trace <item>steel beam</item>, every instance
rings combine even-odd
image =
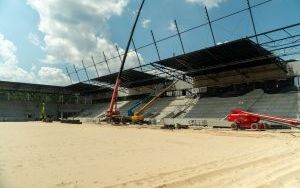
[[[152,35],[153,42],[155,46],[158,57],[159,60],[161,60],[160,54],[158,48],[157,43],[154,36],[152,29],[150,32],[151,32],[151,37]]]
[[[212,23],[209,16],[208,12],[207,7],[205,7],[206,17],[207,15],[208,22],[210,29],[212,37],[214,44],[215,46],[216,44],[216,42],[213,30],[212,25]]]

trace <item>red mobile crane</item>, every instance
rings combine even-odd
[[[265,129],[272,128],[267,124],[260,121],[263,120],[280,124],[286,125],[292,127],[296,127],[300,125],[300,121],[296,119],[286,118],[277,117],[269,115],[261,114],[253,112],[250,112],[244,111],[240,109],[233,109],[235,110],[231,110],[230,114],[227,115],[225,119],[230,122],[232,122],[231,128],[236,130],[239,129]]]
[[[106,113],[106,121],[110,122],[113,121],[120,121],[121,117],[120,118],[120,113],[117,108],[117,100],[119,87],[121,82],[121,78],[124,67],[124,65],[126,61],[127,56],[134,32],[143,6],[145,2],[145,0],[143,0],[141,4],[137,15],[133,26],[131,32],[126,48],[124,56],[122,60],[120,69],[115,83],[113,92],[109,108]]]

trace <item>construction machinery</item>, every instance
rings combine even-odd
[[[133,36],[138,20],[142,9],[145,2],[145,0],[143,0],[141,4],[137,15],[133,26],[131,31],[130,35],[125,51],[124,56],[122,60],[120,69],[118,75],[116,79],[112,96],[109,108],[106,113],[106,121],[109,122],[114,122],[119,123],[121,120],[122,122],[122,117],[120,116],[120,112],[118,111],[117,104],[118,93],[119,87],[121,83],[121,78],[124,67],[129,49]]]
[[[140,100],[131,106],[127,112],[128,116],[130,117],[134,115],[134,109],[141,105],[142,104],[143,104],[149,101],[154,96],[149,95],[146,97],[141,100]]]
[[[40,119],[41,121],[49,123],[53,122],[53,119],[50,117],[46,115],[45,103],[44,102],[42,103],[41,104]]]
[[[144,121],[144,116],[142,115],[145,110],[146,110],[154,104],[160,97],[162,95],[171,88],[178,82],[176,81],[175,81],[170,84],[170,85],[165,88],[149,101],[139,109],[135,112],[134,112],[132,117],[131,115],[131,122],[134,123],[143,123]]]
[[[240,109],[233,109],[235,110],[231,110],[230,114],[228,114],[225,118],[227,121],[232,122],[231,126],[233,130],[244,129],[268,129],[272,127],[268,124],[263,121],[265,121],[279,124],[297,128],[300,125],[300,121],[296,119],[278,117],[274,116],[251,112],[244,111]]]
[[[41,103],[40,116],[40,120],[43,121],[47,118],[45,108],[45,103]]]

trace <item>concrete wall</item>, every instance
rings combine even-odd
[[[240,69],[239,72],[235,71],[236,70],[224,72],[216,74],[211,74],[203,76],[196,77],[194,80],[194,87],[215,86],[228,86],[233,84],[246,83],[254,82],[258,81],[275,80],[286,79],[287,77],[287,73],[286,73],[280,69],[274,64],[269,64],[271,65],[266,65],[257,67],[244,69]]]
[[[288,65],[288,67],[292,69],[295,76],[300,76],[300,61],[299,60],[297,61],[289,62]]]
[[[119,92],[119,97],[121,97],[133,95],[140,95],[152,93],[156,93],[160,91],[164,88],[165,88],[165,86],[162,82],[162,84],[157,84],[144,86],[140,87],[132,88],[121,90]],[[170,89],[170,91],[173,90],[178,90],[189,89],[193,88],[192,84],[182,81],[179,80],[175,85],[175,86]],[[110,99],[112,94],[112,91],[107,92],[103,93],[93,96],[93,99]]]
[[[41,107],[40,103],[29,101],[0,101],[0,121],[29,121],[36,120],[40,118]],[[51,103],[46,103],[45,106],[45,110],[47,115],[54,117],[60,117],[61,113],[78,114],[86,109],[92,108],[91,107],[91,105],[73,104],[65,104],[63,105]]]
[[[20,101],[0,101],[0,121],[10,121],[14,120],[18,121],[25,120],[32,120],[38,118],[40,114],[40,111],[39,104],[32,103]],[[31,119],[30,117],[31,115]]]

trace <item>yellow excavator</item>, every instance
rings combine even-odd
[[[144,122],[144,116],[142,115],[145,110],[146,110],[154,104],[160,97],[162,95],[177,83],[177,81],[174,81],[173,83],[164,89],[160,92],[148,102],[135,112],[133,116],[131,116],[131,122],[134,123],[140,123]]]

